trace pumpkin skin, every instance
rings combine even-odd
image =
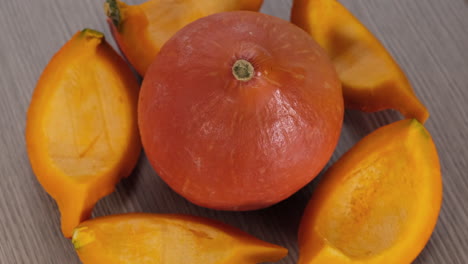
[[[205,207],[224,210],[250,210],[264,208],[285,199],[310,182],[326,164],[335,149],[341,130],[344,109],[341,86],[336,73],[328,57],[315,41],[303,31],[289,22],[264,14],[246,11],[235,11],[215,14],[195,21],[178,32],[164,45],[159,54],[148,70],[142,85],[139,101],[139,126],[143,145],[150,162],[161,178],[175,191],[193,203]],[[240,61],[247,62],[252,68],[241,67],[240,71],[234,67]],[[244,74],[248,75],[247,80],[240,78]]]

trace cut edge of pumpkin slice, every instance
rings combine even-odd
[[[373,112],[388,109],[396,109],[407,118],[416,118],[423,124],[429,116],[428,110],[416,96],[410,83],[403,71],[378,39],[344,6],[336,0],[294,0],[293,8],[291,14],[291,21],[309,33],[326,51],[331,58],[342,82],[345,101],[347,107],[367,112]]]
[[[411,263],[420,253],[429,239],[436,224],[442,201],[442,180],[437,152],[429,133],[419,121],[407,119],[380,128],[368,135],[336,162],[326,173],[312,196],[301,221],[299,232],[300,264],[341,263]]]
[[[206,264],[213,263],[247,263],[251,264],[269,261],[278,261],[287,255],[288,249],[258,239],[238,229],[210,219],[187,215],[136,213],[118,215],[112,215],[98,218],[83,222],[74,230],[72,242],[83,263],[94,263],[98,261],[115,261],[114,263],[123,263],[114,260],[125,258],[137,262],[143,257],[148,260],[153,258],[162,262],[179,260],[179,263],[202,263],[197,261],[202,261]],[[127,250],[130,244],[139,248],[137,256]],[[130,231],[133,236],[127,236]]]
[[[42,74],[34,91],[27,115],[26,134],[26,142],[28,154],[33,171],[41,185],[57,202],[61,215],[62,231],[65,237],[70,237],[74,228],[82,221],[90,217],[92,209],[99,199],[111,193],[115,185],[121,178],[129,175],[136,164],[141,150],[136,118],[136,108],[138,93],[138,82],[128,66],[106,42],[102,33],[91,29],[85,29],[76,33],[53,57]]]

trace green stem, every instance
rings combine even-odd
[[[81,31],[81,36],[96,38],[103,38],[104,36],[104,34],[96,30],[88,28],[86,28]]]
[[[104,7],[107,16],[117,28],[118,29],[120,29],[121,19],[121,13],[119,5],[120,4],[116,1],[118,0],[106,0]]]

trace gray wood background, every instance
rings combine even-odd
[[[105,32],[110,42],[114,44],[106,24],[102,6],[105,0],[14,0],[0,0],[0,232],[0,264],[30,263],[49,264],[80,263],[69,241],[63,238],[59,229],[59,215],[54,201],[44,192],[31,171],[25,149],[24,134],[26,112],[36,81],[51,57],[76,31],[89,27]],[[380,38],[408,74],[416,92],[430,110],[431,116],[426,124],[438,147],[444,180],[444,201],[438,224],[430,242],[414,264],[468,264],[468,189],[468,84],[468,0],[341,0],[344,4]],[[297,259],[296,232],[302,211],[312,192],[317,180],[312,183],[284,202],[264,210],[242,213],[213,211],[192,205],[169,189],[159,178],[143,156],[132,176],[119,184],[115,193],[100,201],[94,212],[94,216],[129,212],[180,213],[199,215],[217,219],[240,228],[262,239],[283,245],[291,250],[289,256],[280,263],[294,263]],[[389,111],[372,114],[365,114],[355,111],[346,111],[342,136],[337,149],[330,163],[332,163],[362,137],[378,127],[401,118],[397,112]],[[291,0],[265,0],[263,12],[288,19]],[[143,0],[127,1],[136,4]]]

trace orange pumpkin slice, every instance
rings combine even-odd
[[[92,209],[97,201],[114,190],[114,186],[121,178],[129,175],[137,161],[141,148],[137,125],[137,112],[138,83],[127,64],[106,42],[101,33],[88,29],[76,34],[50,61],[39,80],[34,92],[27,115],[26,136],[27,149],[32,168],[37,178],[46,191],[55,199],[61,212],[63,233],[66,237],[70,237],[74,228],[83,220],[89,217]]]
[[[442,182],[437,151],[427,130],[417,120],[402,120],[378,129],[363,139],[330,168],[315,191],[302,219],[299,232],[300,264],[387,264],[391,263],[410,264],[422,250],[429,239],[437,221],[442,199]]]
[[[183,263],[198,264],[251,264],[269,261],[276,261],[287,255],[287,249],[262,241],[239,230],[224,224],[204,218],[185,215],[143,214],[114,215],[95,219],[84,222],[75,229],[72,240],[76,250],[83,264],[109,263],[116,264],[161,264]]]
[[[170,0],[150,0],[139,5],[128,5],[118,0],[106,0],[105,9],[110,27],[113,35],[119,47],[129,61],[141,76],[143,76],[165,42],[184,26],[200,18],[216,13],[228,11],[243,10],[258,11],[264,0],[225,0],[221,1],[215,0],[180,0],[176,1]]]
[[[406,118],[416,118],[422,123],[426,121],[429,115],[427,109],[417,98],[406,76],[386,49],[370,31],[342,5],[337,0],[294,0],[291,16],[291,21],[309,33],[326,51],[331,58],[335,66],[343,85],[343,90],[346,107],[368,112],[373,112],[388,109],[395,109],[402,113]]]

